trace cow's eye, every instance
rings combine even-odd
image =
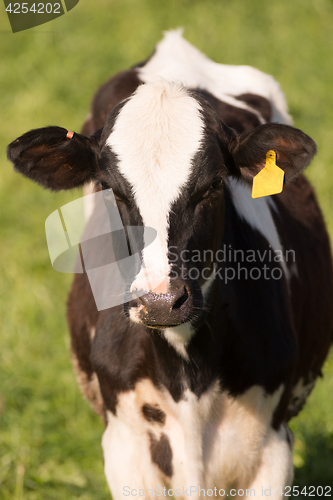
[[[211,188],[213,189],[217,189],[222,186],[223,181],[221,180],[223,179],[215,179],[211,184]]]

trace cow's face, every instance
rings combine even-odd
[[[205,293],[213,276],[213,256],[221,246],[225,218],[224,195],[225,184],[229,174],[251,185],[253,177],[264,167],[267,150],[276,150],[278,165],[285,171],[287,183],[309,164],[315,152],[315,143],[302,132],[289,126],[273,124],[263,125],[246,134],[238,135],[220,121],[216,112],[200,92],[190,91],[177,84],[161,81],[140,86],[131,98],[118,105],[109,115],[103,129],[90,138],[77,134],[70,138],[66,130],[58,127],[50,127],[29,132],[12,143],[8,149],[8,156],[20,172],[52,190],[72,188],[94,179],[98,188],[112,188],[124,226],[146,226],[154,228],[157,233],[156,241],[142,250],[143,267],[130,285],[133,292],[145,290],[145,294],[126,304],[125,309],[131,320],[151,327],[166,328],[198,319],[203,309]]]
[[[203,255],[203,249],[217,249],[222,239],[224,218],[223,181],[227,174],[226,163],[227,147],[224,156],[220,139],[223,133],[221,124],[214,110],[195,93],[190,93],[178,85],[161,82],[152,85],[142,85],[131,99],[117,107],[109,117],[102,133],[100,167],[103,187],[111,187],[118,201],[118,206],[125,227],[141,224],[157,231],[157,239],[142,251],[143,267],[131,285],[132,292],[144,290],[149,292],[126,305],[126,310],[132,320],[154,327],[174,326],[198,318],[203,306],[202,291],[212,272],[212,261],[198,258],[198,254]],[[196,250],[195,263],[190,257]]]

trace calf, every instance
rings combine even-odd
[[[125,304],[98,311],[86,273],[76,274],[69,298],[68,313],[74,361],[82,390],[97,413],[104,417],[106,428],[103,438],[106,477],[115,500],[134,495],[140,498],[226,496],[228,492],[237,499],[247,494],[281,499],[293,479],[291,435],[286,422],[301,409],[319,374],[332,340],[333,280],[329,239],[312,187],[301,173],[317,151],[312,139],[292,126],[283,94],[274,79],[252,68],[221,65],[212,62],[184,40],[179,32],[168,32],[148,61],[115,76],[98,90],[81,136],[56,126],[30,131],[9,145],[8,156],[18,171],[53,191],[86,185],[86,193],[112,189],[124,227],[143,226],[154,228],[157,236],[153,244],[140,247],[142,267],[128,284],[130,296]],[[250,196],[253,179],[264,167],[267,151],[276,152],[276,162],[286,175],[282,194],[255,199]],[[91,227],[100,223],[94,204],[87,206]]]

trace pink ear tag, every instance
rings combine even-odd
[[[68,131],[66,137],[67,138],[72,139],[74,135],[74,132],[70,131]]]

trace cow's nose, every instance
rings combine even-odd
[[[134,300],[129,303],[129,313],[130,317],[133,321],[157,328],[160,327],[165,328],[173,326],[177,326],[188,321],[192,315],[193,301],[193,292],[189,284],[183,282],[176,287],[174,285],[171,290],[166,293],[161,294],[151,291]]]
[[[139,300],[146,308],[167,308],[170,312],[173,310],[178,309],[186,302],[189,297],[189,295],[185,286],[183,286],[178,289],[168,293],[162,294],[150,292],[140,297]]]

